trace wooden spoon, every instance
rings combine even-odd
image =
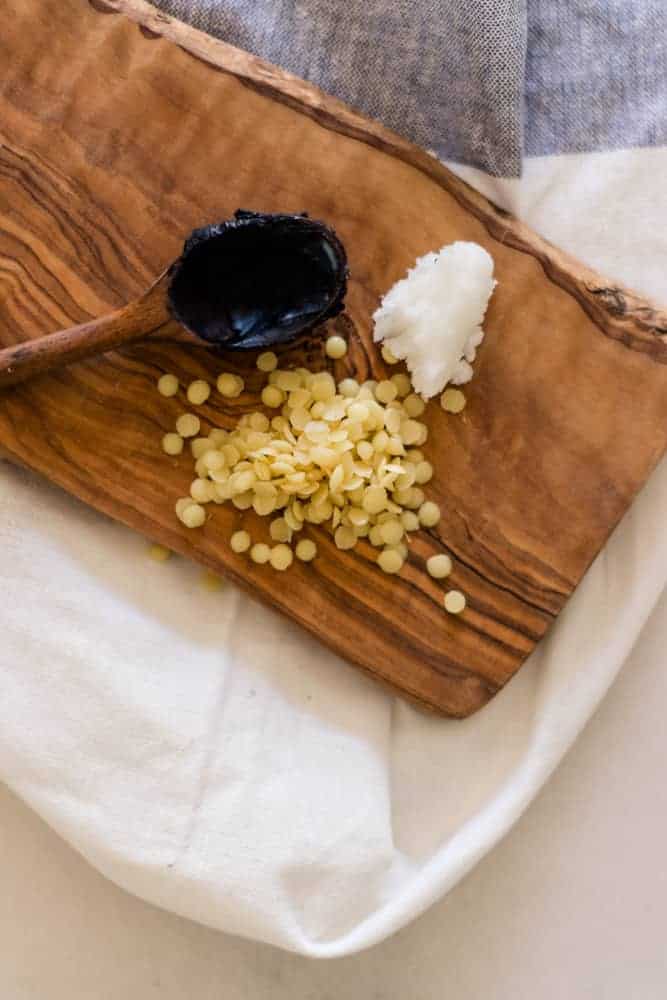
[[[181,257],[156,280],[140,298],[103,317],[0,351],[0,388],[14,385],[45,372],[143,339],[173,318],[205,341],[229,349],[258,349],[288,341],[342,310],[348,272],[344,246],[330,228],[304,215],[268,215],[238,210],[232,220],[195,230],[187,239]]]

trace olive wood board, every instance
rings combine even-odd
[[[279,573],[230,551],[229,536],[243,525],[258,539],[268,538],[266,521],[228,505],[216,506],[203,529],[187,530],[175,519],[174,501],[186,493],[193,475],[190,454],[168,459],[159,441],[187,406],[183,394],[164,400],[154,389],[159,374],[173,371],[183,383],[229,370],[242,373],[248,389],[235,401],[214,394],[201,411],[205,426],[231,427],[240,414],[256,408],[262,379],[253,354],[215,355],[168,323],[143,344],[73,366],[0,395],[0,449],[102,512],[227,576],[298,622],[348,659],[427,709],[461,718],[481,707],[509,680],[544,634],[667,447],[667,314],[573,261],[466,185],[428,154],[287,73],[180,23],[139,0],[5,0],[0,34],[0,343],[7,346],[98,315],[135,297],[176,257],[190,229],[226,217],[239,207],[265,211],[304,211],[333,225],[346,245],[352,273],[345,316],[334,321],[349,335],[350,352],[343,362],[326,362],[319,333],[282,352],[281,363],[329,368],[338,376],[385,377],[386,369],[371,341],[371,317],[380,297],[422,253],[457,239],[477,240],[493,255],[498,281],[463,415],[447,415],[433,402],[424,416],[431,432],[425,451],[437,471],[426,493],[443,508],[440,526],[414,536],[408,561],[397,578],[381,573],[369,544],[338,552],[325,528],[307,529],[320,548],[317,560]],[[448,585],[466,592],[468,607],[458,618],[443,611],[443,584],[428,577],[424,559],[436,552],[449,552],[455,565]]]

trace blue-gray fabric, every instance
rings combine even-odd
[[[518,176],[524,156],[667,143],[667,0],[153,0],[160,8],[210,33],[293,71],[446,159],[474,165],[495,175]]]

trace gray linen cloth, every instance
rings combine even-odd
[[[477,166],[495,175],[518,176],[524,156],[663,144],[667,141],[667,0],[153,0],[160,8],[210,33],[293,71],[446,159]]]

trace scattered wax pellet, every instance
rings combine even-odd
[[[194,502],[185,508],[180,518],[182,522],[186,527],[193,528],[199,527],[204,524],[206,517],[206,512],[204,507],[198,503]]]
[[[383,380],[378,383],[375,389],[375,393],[376,399],[385,404],[394,400],[397,396],[397,387],[391,380]]]
[[[251,538],[248,532],[244,530],[240,530],[233,533],[230,539],[230,546],[235,553],[240,554],[249,550],[251,546]]]
[[[399,360],[393,353],[390,348],[386,343],[382,343],[381,352],[382,357],[386,364],[391,365],[397,364]]]
[[[149,544],[148,551],[149,558],[157,562],[162,563],[166,562],[172,554],[170,550],[164,546],[156,543]]]
[[[279,571],[283,571],[289,568],[293,561],[293,554],[291,548],[286,544],[281,543],[273,547],[270,552],[270,563],[273,568]]]
[[[336,530],[334,536],[334,540],[337,548],[344,550],[353,548],[356,545],[357,537],[353,529],[345,525],[340,525]]]
[[[380,526],[380,534],[385,544],[393,546],[398,544],[404,536],[404,529],[402,523],[397,520],[393,519],[385,522]]]
[[[261,395],[261,399],[264,405],[270,408],[279,408],[285,401],[285,393],[281,389],[274,385],[268,385],[263,388]]]
[[[373,458],[374,450],[372,443],[363,439],[357,444],[356,449],[359,456],[363,461],[368,461]]]
[[[439,522],[441,515],[439,507],[433,501],[425,501],[419,508],[418,514],[421,525],[425,527],[434,527]]]
[[[385,544],[382,536],[381,525],[377,524],[371,527],[368,538],[372,545],[376,547],[381,547]]]
[[[269,561],[271,553],[270,547],[264,543],[255,543],[250,550],[250,557],[253,562],[260,564],[264,564]]]
[[[451,590],[446,593],[444,599],[444,605],[446,610],[452,614],[459,614],[466,608],[466,598],[462,592],[455,590]]]
[[[251,413],[248,419],[248,425],[254,430],[264,433],[268,431],[270,426],[270,422],[266,415],[259,412]]]
[[[452,567],[452,562],[450,557],[445,554],[437,554],[428,558],[426,562],[426,567],[429,574],[435,579],[443,579],[451,573]]]
[[[409,418],[403,422],[401,434],[403,442],[406,445],[416,444],[420,442],[423,434],[424,425],[413,419]]]
[[[210,385],[205,380],[195,380],[189,385],[186,393],[188,401],[194,405],[202,405],[209,398],[211,391]]]
[[[308,562],[314,559],[317,553],[317,547],[315,542],[310,539],[304,538],[297,543],[295,552],[298,559]]]
[[[409,532],[414,532],[419,530],[420,524],[418,516],[413,510],[404,510],[401,515],[401,519],[404,529]]]
[[[398,373],[393,375],[390,380],[394,385],[396,387],[399,398],[407,397],[412,391],[412,385],[409,376],[404,373]]]
[[[272,374],[271,383],[286,392],[298,390],[301,386],[301,377],[296,371],[282,370],[277,370]]]
[[[455,414],[459,413],[466,407],[466,398],[464,394],[460,389],[448,388],[442,394],[440,400],[442,409],[448,412]]]
[[[277,368],[278,360],[276,354],[271,351],[267,351],[260,354],[257,359],[256,364],[258,369],[263,372],[268,373],[273,371]]]
[[[387,500],[387,495],[385,487],[377,486],[369,486],[366,490],[362,502],[362,506],[369,514],[377,514],[385,508]]]
[[[190,449],[192,454],[195,459],[201,458],[206,452],[210,448],[210,444],[208,438],[202,437],[198,437],[190,440]]]
[[[202,455],[200,456],[204,465],[209,473],[221,470],[225,465],[225,459],[223,454],[216,450],[210,449],[204,451]]]
[[[272,521],[269,530],[271,538],[275,541],[285,543],[290,540],[292,530],[283,516]]]
[[[433,466],[428,461],[420,461],[415,468],[415,481],[421,485],[428,483],[433,478]]]
[[[378,554],[377,561],[379,566],[385,573],[392,574],[398,573],[401,569],[404,561],[400,552],[393,548],[387,548]]]
[[[412,393],[403,400],[403,408],[410,418],[416,418],[422,415],[425,409],[425,402],[419,395]]]
[[[191,483],[190,489],[190,493],[193,500],[199,503],[209,503],[213,498],[213,484],[208,479],[198,478]]]
[[[183,450],[184,441],[182,435],[175,433],[166,433],[162,439],[162,448],[165,453],[171,456],[179,455]]]
[[[359,384],[355,378],[345,378],[338,384],[338,390],[345,398],[355,398],[359,391]]]
[[[238,397],[244,389],[244,383],[242,378],[232,373],[223,373],[218,377],[216,385],[220,394],[226,397],[233,398]]]
[[[184,413],[176,420],[176,429],[179,435],[184,438],[189,438],[197,436],[201,427],[200,419],[196,415],[189,413]]]
[[[210,570],[206,570],[201,574],[200,581],[201,586],[206,590],[212,592],[216,592],[222,589],[224,584],[222,578],[217,574]]]
[[[178,392],[179,386],[179,382],[176,376],[172,374],[167,373],[164,374],[158,379],[157,384],[158,392],[165,397],[172,397]]]
[[[184,511],[187,507],[191,506],[195,502],[190,496],[181,498],[176,501],[175,508],[176,514],[180,520]]]
[[[342,358],[347,353],[348,345],[344,338],[338,335],[332,335],[327,338],[325,346],[325,352],[328,357],[335,360]]]

